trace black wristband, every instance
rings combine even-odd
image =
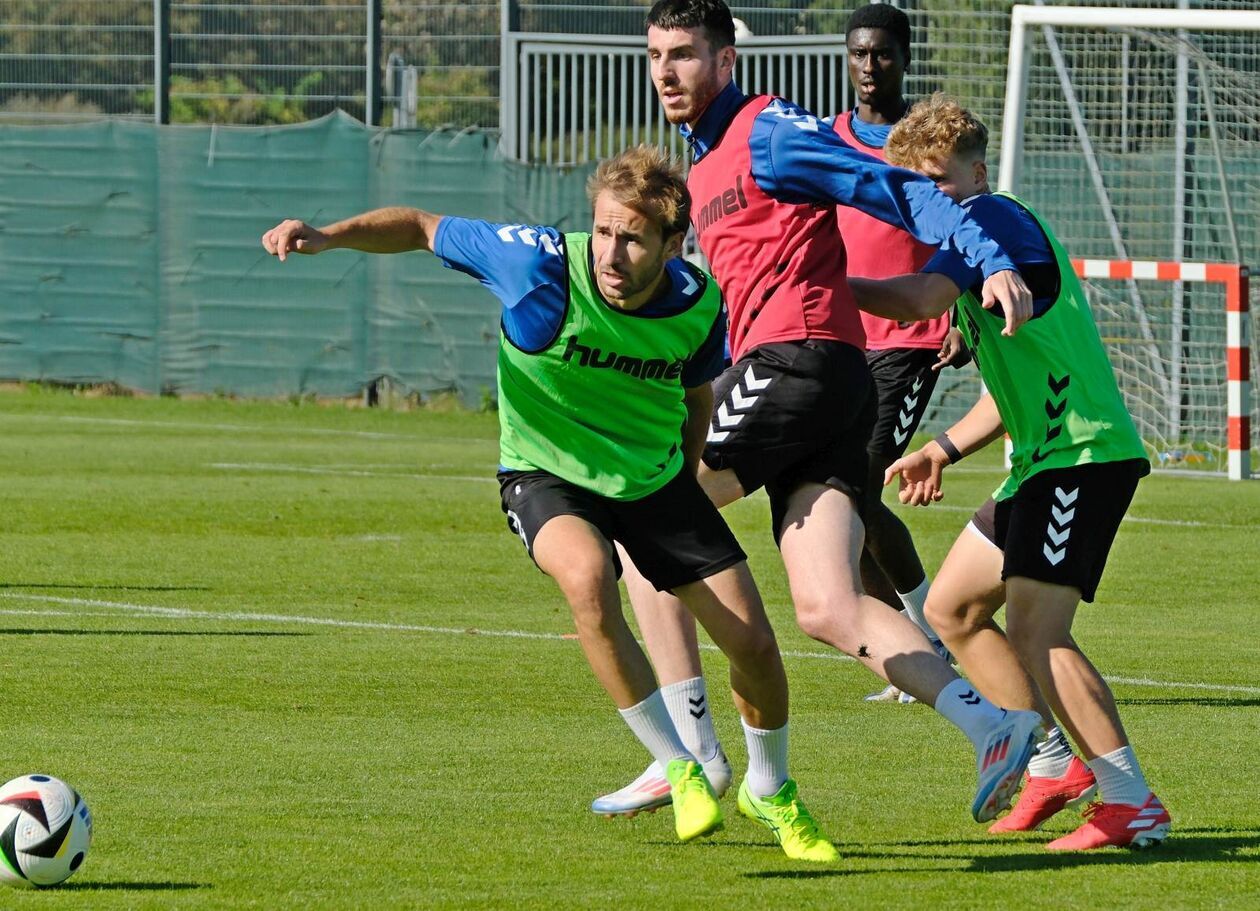
[[[946,432],[942,432],[933,440],[945,453],[950,464],[958,462],[963,456],[948,436]]]

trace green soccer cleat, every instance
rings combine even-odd
[[[687,842],[716,831],[723,826],[723,815],[701,765],[695,761],[678,759],[669,762],[666,769],[666,776],[670,784],[676,832],[681,841]]]
[[[789,778],[776,794],[763,798],[752,795],[748,788],[747,779],[742,782],[738,794],[738,805],[742,814],[768,827],[787,855],[792,859],[831,863],[839,858],[838,852],[819,830],[816,822],[799,799],[795,781]]]

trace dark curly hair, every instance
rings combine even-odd
[[[846,37],[855,30],[865,28],[886,30],[894,37],[901,48],[907,60],[910,59],[911,28],[909,19],[903,11],[885,3],[873,3],[858,8],[850,15],[846,27]]]
[[[647,14],[645,26],[667,30],[702,27],[711,50],[717,51],[735,44],[735,32],[732,15],[728,6],[723,0],[657,0]]]

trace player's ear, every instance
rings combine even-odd
[[[685,238],[685,232],[679,231],[671,234],[665,234],[663,242],[663,251],[666,259],[673,258],[681,255]]]
[[[975,182],[975,187],[978,189],[987,185],[988,180],[987,171],[987,162],[983,159],[973,162],[973,178]]]
[[[717,60],[719,71],[724,72],[733,72],[736,56],[736,51],[734,45],[729,45],[719,50],[717,56]]]

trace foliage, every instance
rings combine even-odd
[[[269,88],[263,83],[251,88],[234,74],[219,78],[198,80],[177,76],[172,77],[170,89],[170,122],[175,123],[208,123],[270,125],[299,123],[309,119],[302,96],[323,82],[323,73],[315,72],[303,77],[292,94]],[[143,102],[152,105],[153,93],[149,89],[141,96]]]

